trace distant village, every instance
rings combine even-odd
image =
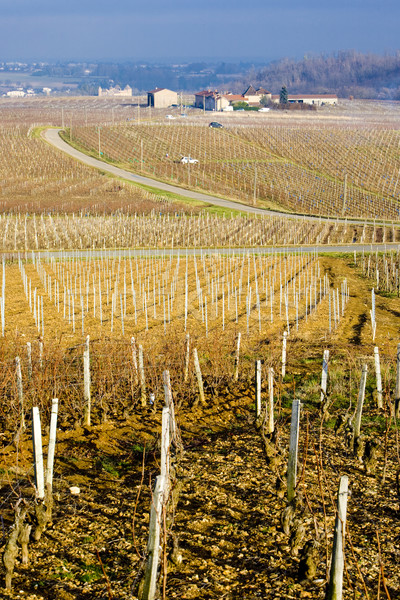
[[[228,112],[234,110],[235,105],[251,107],[260,109],[280,103],[280,95],[275,95],[261,87],[257,89],[250,84],[242,94],[236,94],[209,89],[200,91],[194,94],[194,107],[206,111],[221,111]],[[335,105],[339,102],[336,94],[287,94],[287,104],[301,104],[319,107],[325,105]],[[147,93],[147,106],[157,108],[166,108],[179,104],[178,93],[169,89],[157,87]],[[110,97],[127,99],[133,97],[133,89],[128,85],[123,88],[117,85],[106,89],[98,87],[98,97]],[[11,98],[22,97],[31,97],[37,94],[33,89],[18,88],[9,91],[4,95]],[[45,95],[51,95],[51,88],[45,87],[40,92]]]
[[[250,84],[242,94],[233,94],[229,92],[222,93],[217,90],[205,90],[195,93],[194,107],[209,111],[233,111],[236,103],[243,103],[251,107],[262,107],[272,103],[280,103],[280,95],[275,95],[263,88],[255,88]],[[156,108],[166,108],[178,104],[178,93],[169,89],[157,87],[147,93],[147,105]],[[336,94],[312,94],[294,95],[288,94],[287,101],[290,104],[300,104],[313,105],[317,107],[325,105],[335,105],[339,102]],[[98,88],[98,97],[110,96],[127,98],[132,96],[132,90],[129,85],[122,89],[118,86],[107,89]]]

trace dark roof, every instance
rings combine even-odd
[[[212,97],[219,95],[218,91],[204,90],[196,93],[195,92],[195,96]]]
[[[161,91],[167,89],[165,88],[158,88],[156,87],[155,89],[148,92],[148,94],[153,94]]]
[[[250,95],[256,95],[257,93],[256,89],[251,85],[243,92],[242,96]]]

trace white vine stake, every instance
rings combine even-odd
[[[170,455],[170,410],[168,407],[164,407],[162,411],[162,422],[161,445],[161,476],[165,478],[167,486],[168,488],[169,475]]]
[[[22,377],[20,359],[18,356],[15,360],[16,366],[17,388],[19,405],[20,411],[20,415],[21,429],[25,429],[24,401],[23,394]]]
[[[286,357],[287,337],[287,333],[288,332],[284,331],[283,336],[282,355],[282,379],[284,379],[286,372]]]
[[[239,366],[240,350],[241,336],[241,332],[238,332],[237,343],[235,359],[234,381],[238,381],[239,371]]]
[[[321,381],[321,395],[320,399],[321,403],[324,402],[326,395],[327,386],[328,372],[329,351],[327,348],[325,351],[324,349],[323,360],[322,372]]]
[[[274,371],[272,367],[268,369],[268,389],[269,393],[268,416],[268,429],[269,433],[274,433]]]
[[[145,377],[144,366],[143,353],[143,349],[142,345],[139,345],[139,373],[140,377],[141,397],[141,403],[144,408],[146,405],[146,392]]]
[[[83,358],[84,364],[84,422],[85,426],[91,426],[91,390],[90,367],[90,345],[89,347],[90,339],[88,335],[86,338]]]
[[[189,370],[190,350],[190,335],[186,333],[186,348],[185,361],[184,382],[186,383],[188,380]]]
[[[40,415],[38,407],[32,407],[32,431],[33,449],[34,467],[34,471],[36,494],[37,499],[44,499],[44,475],[43,460],[42,441]]]
[[[376,379],[377,399],[377,403],[378,409],[383,409],[383,395],[382,384],[380,364],[379,349],[378,347],[374,347],[374,357],[375,367]]]
[[[138,384],[138,373],[137,354],[135,338],[132,335],[131,339],[132,359],[134,376],[134,380],[136,385]]]
[[[197,350],[195,347],[193,350],[194,362],[195,370],[198,383],[198,385],[200,400],[201,404],[205,405],[206,403],[205,399],[203,383],[201,371],[198,356]]]
[[[361,377],[357,404],[356,411],[354,427],[353,443],[359,437],[361,428],[361,420],[364,400],[365,396],[365,392],[367,373],[368,368],[366,363],[362,368],[362,372]]]
[[[294,398],[292,406],[290,436],[289,453],[287,475],[287,498],[289,502],[294,499],[296,486],[297,472],[297,466],[298,444],[299,434],[300,412],[300,400]]]
[[[261,412],[261,360],[257,360],[255,363],[255,406],[256,420],[260,416]]]
[[[58,408],[58,399],[52,399],[52,405],[50,425],[50,429],[48,451],[47,461],[46,476],[46,485],[52,488],[53,477],[54,457],[55,453],[56,435],[57,428]]]

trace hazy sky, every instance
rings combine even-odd
[[[164,59],[213,58],[273,59],[285,56],[300,58],[306,53],[330,52],[341,49],[353,49],[365,52],[390,52],[399,48],[400,1],[396,0],[309,0],[302,2],[294,0],[238,0],[222,1],[214,0],[152,0],[148,1],[122,0],[0,0],[0,60],[101,59]]]

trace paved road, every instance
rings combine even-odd
[[[62,129],[47,129],[44,133],[45,139],[52,145],[76,159],[90,166],[112,174],[124,179],[149,186],[178,195],[221,207],[230,210],[237,210],[249,213],[263,215],[288,216],[297,219],[304,219],[304,215],[298,215],[263,209],[201,193],[161,182],[154,179],[136,174],[130,172],[89,156],[72,147],[60,138],[59,133]],[[322,217],[306,215],[307,220],[311,220],[320,221]],[[360,220],[354,219],[346,219],[347,224],[359,224]],[[335,221],[344,221],[344,219],[338,219],[333,218],[322,218],[322,220]],[[361,220],[362,223],[372,224],[375,222]]]
[[[73,157],[88,165],[115,175],[124,179],[149,186],[188,198],[229,209],[242,211],[257,214],[275,214],[279,215],[282,213],[269,211],[236,202],[223,199],[210,195],[205,194],[164,183],[151,178],[132,173],[123,169],[116,167],[105,162],[86,155],[72,147],[59,137],[59,133],[62,129],[49,129],[44,132],[45,139],[54,146]]]
[[[31,259],[39,254],[43,259],[65,259],[69,258],[92,259],[104,257],[117,258],[142,258],[154,256],[196,256],[217,254],[222,255],[246,256],[253,253],[262,255],[275,254],[298,253],[314,254],[335,253],[372,252],[384,252],[388,250],[400,250],[400,243],[390,244],[373,243],[375,244],[347,244],[342,246],[338,245],[321,245],[301,247],[283,247],[221,248],[190,248],[186,249],[170,248],[158,248],[102,249],[48,250],[5,253],[7,259],[13,258],[15,260],[19,258]]]

